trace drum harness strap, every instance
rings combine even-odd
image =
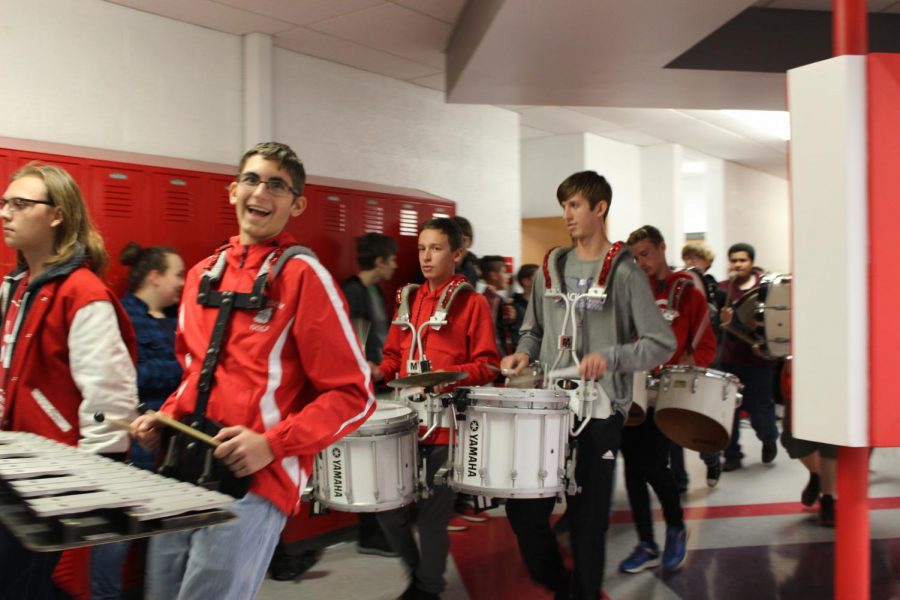
[[[545,257],[543,267],[545,282],[545,297],[560,299],[565,307],[562,330],[558,343],[558,355],[551,368],[546,374],[545,387],[557,387],[559,380],[570,379],[577,374],[580,361],[577,352],[577,335],[578,331],[577,314],[579,302],[586,299],[599,301],[600,311],[605,307],[613,277],[619,262],[615,260],[625,246],[624,242],[616,241],[605,256],[597,281],[591,284],[586,291],[579,293],[567,291],[564,276],[564,265],[571,248],[556,247],[550,250]],[[578,429],[570,432],[572,436],[578,436],[588,424],[594,401],[602,401],[611,407],[611,402],[602,386],[595,384],[590,386],[582,379],[575,391],[585,406],[584,411],[584,419]],[[566,352],[570,353],[575,364],[574,368],[559,370],[555,369]],[[570,324],[572,329],[572,336],[566,335],[566,330]],[[615,326],[615,313],[612,320]]]
[[[194,412],[191,419],[191,427],[203,430],[206,424],[206,412],[214,379],[214,375],[231,315],[234,309],[245,310],[259,310],[258,319],[268,320],[271,316],[271,310],[268,306],[267,290],[289,259],[299,255],[316,256],[313,252],[307,248],[299,245],[279,246],[267,256],[255,279],[250,292],[222,291],[217,289],[226,266],[226,254],[231,245],[221,246],[209,260],[209,267],[201,274],[197,302],[202,306],[219,308],[208,347],[204,357],[197,385],[198,390]],[[210,477],[212,470],[211,448],[206,454],[201,480]],[[170,452],[162,466],[175,467],[174,446],[170,445]]]
[[[397,317],[392,321],[392,325],[410,329],[412,338],[407,363],[407,373],[411,374],[427,372],[431,370],[430,362],[426,358],[422,334],[426,327],[431,327],[436,331],[448,323],[447,316],[456,297],[463,290],[475,290],[465,279],[455,279],[442,292],[434,311],[430,318],[417,328],[410,320],[411,301],[420,286],[416,284],[408,284],[398,291],[397,300],[399,306]]]

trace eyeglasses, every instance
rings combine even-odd
[[[13,197],[8,199],[4,198],[0,198],[0,211],[8,207],[11,212],[20,212],[30,205],[37,204],[41,204],[51,206],[55,204],[49,200],[35,200],[17,197]]]
[[[288,194],[299,196],[300,192],[291,186],[284,180],[275,178],[267,180],[263,180],[255,173],[249,172],[238,175],[238,183],[248,188],[257,188],[260,184],[264,184],[268,192],[275,196],[284,196]]]

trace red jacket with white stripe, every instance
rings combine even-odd
[[[462,290],[454,300],[447,317],[448,324],[437,330],[430,327],[424,329],[422,336],[425,354],[431,363],[431,370],[465,372],[469,376],[455,384],[461,386],[475,386],[487,384],[495,379],[497,372],[490,369],[488,364],[498,368],[500,359],[496,344],[493,323],[487,301],[484,297],[473,290]],[[379,368],[384,374],[385,382],[408,375],[407,361],[412,339],[410,329],[392,325],[383,349],[383,360]],[[431,290],[428,282],[423,283],[416,293],[410,307],[409,321],[417,328],[433,315],[441,294],[450,283],[457,280],[465,281],[464,277],[457,275],[449,279],[435,290]],[[424,444],[445,445],[449,443],[449,428],[439,428]]]
[[[716,352],[716,338],[709,319],[707,300],[703,288],[697,285],[692,275],[683,271],[673,272],[665,281],[650,281],[657,304],[662,311],[673,310],[676,315],[671,324],[677,343],[676,351],[664,365],[685,364],[686,359],[690,364],[706,368],[713,362]],[[685,285],[678,298],[672,298],[676,306],[667,306],[675,284]]]
[[[268,499],[285,514],[291,514],[299,508],[300,494],[312,472],[315,454],[359,427],[375,409],[370,371],[347,315],[346,303],[331,275],[313,256],[299,255],[290,259],[267,289],[268,306],[260,310],[234,310],[223,343],[205,416],[226,426],[242,425],[264,434],[275,457],[272,463],[253,475],[250,491]],[[181,384],[160,409],[177,419],[194,412],[199,374],[219,309],[202,306],[197,301],[200,276],[210,264],[209,258],[193,267],[186,278],[176,340],[176,353],[185,370]],[[282,233],[271,240],[253,245],[241,245],[236,237],[231,238],[226,252],[226,266],[217,289],[249,293],[257,275],[270,253],[278,247],[296,244],[290,234]]]

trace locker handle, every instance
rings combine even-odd
[[[185,180],[181,179],[172,179],[168,182],[172,185],[177,186],[187,186],[187,182]]]
[[[113,172],[115,173],[109,173],[108,176],[110,179],[121,180],[126,180],[129,178],[127,174],[123,173]]]

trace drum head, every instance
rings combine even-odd
[[[762,342],[763,340],[761,333],[762,324],[760,320],[759,307],[759,288],[748,291],[734,306],[734,316],[729,327],[757,341]]]
[[[681,447],[700,452],[717,452],[723,450],[727,447],[730,437],[730,431],[726,430],[720,423],[713,419],[695,411],[677,408],[668,408],[655,412],[655,422],[659,429],[670,439]]]

